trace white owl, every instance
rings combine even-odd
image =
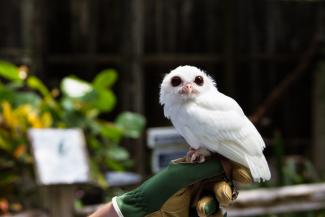
[[[255,127],[245,115],[241,108],[235,100],[219,92],[216,87],[214,80],[198,68],[191,66],[179,66],[164,77],[161,87],[160,94],[160,102],[164,108],[164,115],[170,119],[176,129],[185,139],[188,143],[195,151],[191,155],[204,161],[204,157],[211,153],[218,153],[230,160],[249,168],[251,174],[254,181],[268,180],[272,177],[266,160],[263,154],[265,144],[261,136]]]

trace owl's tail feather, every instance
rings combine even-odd
[[[246,160],[248,164],[251,174],[255,182],[265,181],[270,180],[271,176],[270,170],[269,169],[268,164],[264,156],[265,155],[259,156],[247,156],[246,154]]]

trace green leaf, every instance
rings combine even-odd
[[[132,138],[137,138],[140,136],[143,129],[145,125],[145,119],[142,115],[130,112],[124,112],[119,115],[118,116],[115,122],[117,126],[121,128],[122,129],[125,136]]]
[[[69,98],[73,98],[74,109],[81,110],[86,114],[93,111],[107,112],[112,110],[116,103],[116,99],[115,95],[111,90],[99,88],[95,88],[89,83],[74,77],[68,77],[62,80],[61,87],[62,91],[65,95],[65,96]]]
[[[15,91],[19,89],[20,88],[24,87],[24,82],[21,80],[17,80],[15,81],[11,81],[11,82],[6,84],[5,87],[6,88],[10,89],[11,90],[15,90]]]
[[[118,161],[123,161],[129,159],[129,155],[128,151],[124,148],[117,146],[113,147],[110,147],[107,151],[107,156],[110,160],[111,159]]]
[[[100,111],[101,112],[106,112],[111,111],[114,107],[116,103],[116,98],[113,92],[109,90],[101,89],[94,89],[82,97],[76,99],[80,101],[83,105],[83,110],[91,110],[95,109]],[[85,111],[86,114],[89,111]]]
[[[86,119],[88,123],[87,124],[89,128],[89,132],[90,130],[89,134],[91,134],[88,136],[94,136],[100,134],[101,126],[98,124],[97,119],[98,118],[87,117]]]
[[[35,76],[30,76],[27,81],[27,85],[31,88],[36,90],[40,92],[43,96],[47,96],[49,95],[49,91],[42,81]]]
[[[0,76],[1,76],[9,80],[13,80],[11,81],[18,80],[22,80],[22,79],[19,75],[19,71],[17,66],[6,61],[0,60]]]
[[[89,138],[87,139],[87,143],[89,146],[91,150],[100,150],[102,148],[101,144],[95,136],[89,135]]]
[[[103,137],[107,138],[112,141],[116,143],[118,143],[121,139],[123,135],[123,133],[122,129],[119,128],[113,124],[109,123],[99,123],[101,127],[101,131],[100,132]]]
[[[107,69],[102,71],[94,78],[93,84],[94,88],[99,89],[103,89],[111,87],[116,81],[118,77],[118,76],[117,72],[113,69]]]
[[[19,92],[13,91],[9,89],[1,89],[0,87],[0,102],[5,100],[9,102],[15,107],[24,104],[29,104],[33,106],[37,106],[40,104],[41,100],[41,98],[36,94],[32,92]]]
[[[93,87],[87,82],[80,79],[79,78],[70,76],[63,79],[61,83],[61,89],[63,93],[69,97],[75,98],[79,98],[84,96],[92,91],[93,91]]]
[[[66,97],[64,97],[61,101],[61,105],[64,109],[68,111],[72,111],[74,110],[74,106],[73,99]]]
[[[18,106],[24,104],[30,104],[34,106],[38,106],[41,101],[41,99],[37,94],[30,92],[19,92],[18,94],[17,92],[13,98],[12,104],[13,102],[14,106]]]
[[[115,160],[107,158],[106,160],[106,164],[108,168],[114,171],[124,171],[125,169],[123,165],[119,162]]]
[[[62,121],[65,123],[66,127],[72,127],[70,128],[78,127],[85,128],[87,125],[87,121],[84,115],[79,112],[69,111],[64,111],[62,115]]]
[[[116,99],[115,95],[112,91],[108,90],[103,90],[99,91],[97,96],[96,100],[95,100],[93,105],[98,109],[103,112],[108,112],[112,110],[115,107],[116,103]]]

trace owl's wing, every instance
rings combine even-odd
[[[213,152],[217,152],[222,155],[234,161],[250,168],[252,175],[255,180],[264,179],[270,179],[270,174],[269,169],[263,153],[265,143],[253,124],[248,119],[245,115],[233,110],[224,111],[207,109],[205,107],[195,106],[190,113],[185,126],[188,130],[187,134],[193,134],[190,136],[197,138],[201,145],[202,146]]]

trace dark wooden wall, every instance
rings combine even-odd
[[[170,124],[163,116],[161,107],[158,103],[159,85],[164,74],[179,65],[190,64],[198,66],[212,74],[216,80],[220,90],[233,97],[240,103],[247,114],[252,114],[268,95],[274,87],[300,63],[304,54],[316,33],[324,32],[324,1],[264,0],[226,0],[222,1],[210,0],[108,0],[14,0],[8,1],[0,0],[0,58],[11,60],[18,64],[26,63],[51,86],[57,85],[60,78],[69,74],[76,74],[85,79],[92,79],[97,71],[109,67],[116,68],[120,74],[120,79],[116,87],[119,103],[115,112],[125,109],[137,111],[145,114],[148,120],[148,127],[166,125]],[[307,66],[304,75],[288,89],[285,100],[280,101],[267,116],[266,124],[259,126],[265,137],[271,137],[275,129],[280,129],[288,142],[288,152],[299,153],[308,153],[311,136],[312,116],[311,112],[312,76],[315,63]]]

